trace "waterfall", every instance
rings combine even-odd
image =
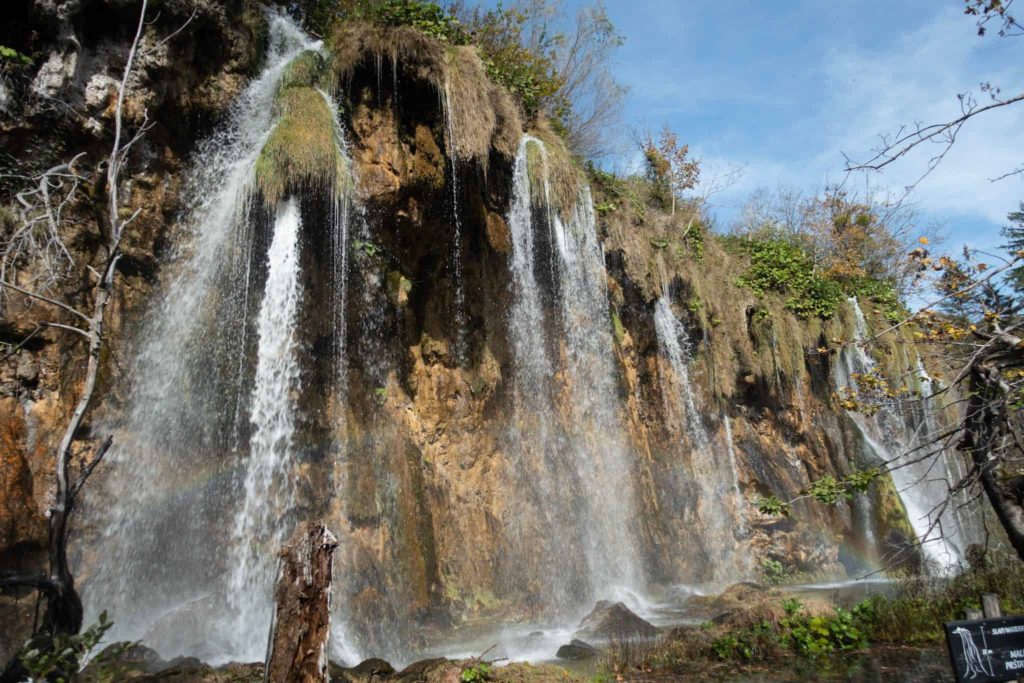
[[[546,337],[541,287],[537,277],[536,251],[528,162],[528,145],[541,143],[526,135],[520,141],[514,166],[511,202],[507,219],[511,240],[511,272],[512,304],[508,319],[510,343],[513,354],[515,416],[511,424],[509,441],[518,457],[515,463],[517,483],[522,486],[538,519],[525,523],[518,514],[508,521],[510,538],[529,545],[531,536],[540,538],[545,545],[544,555],[551,558],[553,566],[543,581],[544,599],[558,607],[570,606],[584,589],[571,578],[580,572],[577,554],[571,551],[575,543],[572,533],[573,525],[579,521],[566,494],[560,495],[559,488],[567,493],[576,489],[572,474],[559,467],[564,444],[554,419],[555,407],[550,383],[553,369]],[[538,568],[517,577],[517,582],[527,585]],[[515,552],[520,556],[529,554],[530,547],[522,547]],[[538,534],[541,527],[548,531],[545,535]],[[523,528],[525,524],[538,529]]]
[[[746,571],[746,563],[736,550],[736,532],[743,526],[742,515],[743,498],[739,488],[730,422],[725,422],[727,459],[717,458],[711,439],[701,418],[689,373],[690,352],[688,332],[683,322],[673,313],[666,293],[656,301],[654,319],[659,345],[672,370],[672,382],[662,382],[663,397],[669,415],[676,415],[686,420],[686,431],[690,440],[690,471],[683,466],[682,455],[674,467],[677,491],[684,489],[686,483],[692,483],[698,493],[697,512],[714,553],[708,555],[715,581],[735,580]],[[685,414],[679,416],[680,408]]]
[[[442,93],[443,98],[442,105],[445,122],[445,140],[450,161],[452,216],[452,275],[454,280],[455,304],[455,355],[461,364],[466,361],[465,318],[465,294],[463,282],[462,245],[462,224],[460,210],[460,201],[458,181],[458,158],[452,113],[449,79],[445,75]]]
[[[299,371],[297,356],[296,321],[301,292],[299,286],[299,238],[301,219],[298,205],[294,197],[278,206],[272,241],[267,255],[268,273],[257,325],[258,335],[257,361],[250,419],[252,430],[249,460],[243,486],[244,494],[235,518],[234,541],[231,551],[228,600],[235,623],[231,629],[237,643],[235,650],[249,660],[258,659],[261,653],[260,645],[272,612],[273,581],[276,569],[276,553],[286,539],[287,530],[281,513],[291,509],[295,500],[293,483],[295,408],[292,395],[298,389]]]
[[[547,543],[542,570],[546,601],[562,608],[634,587],[640,579],[630,529],[633,519],[633,500],[615,382],[605,269],[588,188],[583,189],[565,225],[548,204],[535,212],[531,192],[528,153],[532,145],[545,161],[547,152],[540,140],[525,135],[520,142],[514,167],[512,197],[508,220],[512,245],[510,268],[513,301],[508,320],[514,367],[514,417],[510,440],[518,453],[517,478],[530,492],[542,529],[537,537]],[[558,267],[547,267],[541,255],[547,247]],[[554,233],[560,236],[557,249],[547,242]],[[541,170],[544,185],[548,184],[546,163]],[[557,281],[548,282],[553,269]]]
[[[285,16],[268,11],[268,52],[263,71],[241,92],[223,125],[199,145],[192,161],[180,230],[156,298],[129,352],[134,356],[124,414],[107,416],[103,429],[115,434],[108,475],[86,511],[103,531],[96,545],[96,572],[82,587],[87,621],[107,609],[116,625],[109,636],[121,640],[141,639],[167,657],[186,653],[212,661],[263,659],[278,549],[309,504],[299,496],[306,470],[296,443],[303,369],[311,363],[299,323],[304,288],[306,200],[329,230],[325,279],[334,279],[329,323],[332,327],[337,392],[343,395],[349,193],[338,186],[324,199],[312,189],[269,209],[256,197],[255,164],[275,125],[275,101],[285,69],[304,51],[322,49]],[[335,618],[332,642],[344,646],[344,619]],[[333,104],[339,153],[346,153]]]
[[[732,490],[737,510],[741,510],[744,500],[739,484],[739,478],[736,460],[735,446],[731,423],[731,419],[728,414],[723,414],[723,422],[727,446],[731,476]]]
[[[703,423],[700,418],[689,377],[689,344],[687,331],[684,325],[673,313],[665,295],[656,302],[655,313],[655,325],[659,343],[672,368],[675,378],[674,388],[678,393],[678,397],[669,395],[665,397],[670,412],[680,405],[685,405],[685,416],[688,432],[696,450],[707,451],[710,447],[710,440]]]
[[[876,415],[870,417],[852,411],[849,416],[857,427],[874,466],[883,466],[886,462],[891,469],[891,477],[922,551],[928,562],[940,571],[953,570],[964,558],[964,545],[961,530],[953,512],[948,508],[936,519],[935,509],[948,494],[949,474],[946,469],[948,459],[956,456],[929,448],[910,453],[934,432],[927,416],[933,411],[926,397],[921,406],[926,418],[902,415],[896,406],[883,405]],[[875,370],[875,363],[863,346],[869,335],[867,323],[857,298],[848,299],[854,318],[854,343],[844,347],[834,368],[834,382],[838,390],[848,388],[857,391],[856,374],[866,375]]]
[[[624,429],[619,413],[621,401],[618,395],[604,253],[597,236],[595,211],[589,187],[583,185],[566,224],[549,208],[558,247],[562,328],[565,341],[573,425],[573,447],[589,505],[590,528],[588,556],[594,586],[619,590],[633,588],[639,574],[629,521],[633,519],[633,494],[630,483],[633,479]],[[549,181],[545,162],[544,177],[547,198]],[[617,496],[607,494],[617,489]]]

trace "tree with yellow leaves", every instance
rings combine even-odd
[[[677,200],[684,192],[696,186],[700,175],[700,160],[690,158],[688,145],[680,144],[678,136],[666,123],[656,141],[648,131],[638,142],[646,162],[648,178],[657,190],[671,206],[671,214],[675,216]]]

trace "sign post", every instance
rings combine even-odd
[[[1024,675],[1024,617],[1009,617],[949,622],[944,625],[951,661],[958,683],[992,683],[1015,680]]]

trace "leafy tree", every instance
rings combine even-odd
[[[696,186],[700,176],[700,161],[690,158],[688,145],[680,143],[677,135],[666,123],[656,141],[649,132],[638,142],[644,155],[649,180],[670,205],[672,215],[675,215],[677,200],[682,193]]]

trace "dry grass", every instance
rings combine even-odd
[[[497,117],[490,94],[494,86],[490,81],[475,48],[468,46],[450,48],[445,64],[445,81],[442,86],[453,139],[451,154],[454,158],[463,161],[474,159],[486,166],[497,123]]]
[[[350,79],[358,66],[367,58],[378,58],[399,62],[417,78],[438,85],[443,84],[445,55],[445,46],[439,41],[410,26],[382,27],[365,22],[344,22],[338,28],[327,42],[331,55],[330,68],[336,82]]]
[[[542,158],[536,146],[528,147],[528,167],[531,178],[531,190],[534,194],[534,201],[541,204],[549,200],[551,205],[564,219],[568,219],[579,200],[580,191],[583,181],[580,168],[565,142],[550,126],[546,120],[539,119],[530,134],[543,142],[547,154]],[[544,175],[546,169],[550,197],[544,197]]]

